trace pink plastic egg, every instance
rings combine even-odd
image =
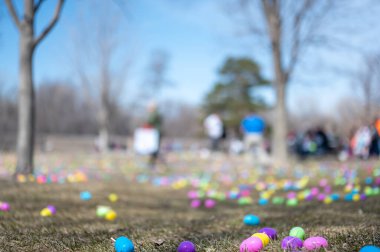
[[[263,244],[260,238],[256,237],[250,237],[242,242],[240,246],[240,252],[258,252],[263,248]]]
[[[307,250],[312,251],[316,249],[322,248],[326,248],[328,245],[328,243],[326,239],[322,237],[311,237],[305,240],[303,245]]]
[[[201,201],[197,199],[193,200],[192,200],[190,205],[192,209],[193,208],[199,208],[201,205]]]

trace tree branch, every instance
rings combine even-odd
[[[36,13],[41,5],[45,0],[37,0],[39,1],[35,4],[34,9],[34,13]]]
[[[5,0],[5,2],[9,11],[10,14],[17,27],[20,31],[21,28],[21,24],[20,21],[13,4],[12,1],[13,0]]]
[[[301,26],[308,13],[312,8],[312,7],[315,2],[314,0],[305,0],[299,11],[295,14],[293,22],[293,29],[292,40],[293,42],[290,54],[290,61],[288,67],[286,71],[286,79],[288,80],[293,71],[296,64],[298,60],[300,50],[301,50],[302,41],[301,40]]]
[[[49,24],[34,41],[34,47],[36,47],[46,36],[52,29],[54,27],[58,20],[61,12],[64,1],[65,0],[58,0],[58,1],[53,18],[52,19]]]

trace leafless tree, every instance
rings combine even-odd
[[[35,115],[35,99],[33,79],[33,56],[36,48],[47,35],[49,34],[56,24],[59,18],[63,6],[64,0],[58,0],[53,17],[43,31],[37,37],[34,31],[36,16],[41,6],[45,1],[41,0],[36,1],[32,0],[24,0],[23,13],[20,18],[12,1],[13,0],[5,0],[9,13],[13,20],[20,34],[19,53],[19,79],[18,128],[17,151],[17,162],[16,173],[23,173],[27,174],[33,172],[34,135]]]
[[[329,11],[332,9],[332,1],[328,0],[265,0],[239,0],[234,2],[234,6],[240,15],[242,20],[250,33],[260,37],[270,48],[270,52],[274,77],[273,85],[275,89],[276,97],[276,103],[273,115],[275,119],[273,126],[273,131],[272,146],[274,159],[279,165],[286,164],[288,159],[286,138],[287,134],[287,127],[288,115],[286,107],[286,95],[287,87],[293,75],[296,66],[305,50],[319,38],[319,32],[324,19]]]
[[[148,66],[146,80],[143,86],[145,91],[150,98],[155,97],[159,97],[163,89],[173,84],[168,80],[166,75],[167,73],[169,61],[169,54],[162,50],[157,50],[153,52]]]
[[[364,104],[363,123],[372,123],[373,118],[375,115],[375,109],[380,103],[380,54],[371,54],[363,57],[363,61],[362,68],[357,74],[356,79],[354,83],[354,88],[359,91],[359,95],[362,100]]]
[[[74,67],[84,88],[88,93],[88,98],[95,100],[98,106],[99,142],[100,150],[107,151],[109,143],[110,131],[110,124],[112,113],[112,108],[117,108],[123,88],[128,68],[130,64],[130,60],[121,50],[125,41],[124,33],[127,28],[122,26],[121,17],[121,11],[114,1],[99,1],[87,1],[87,10],[80,15],[85,18],[79,21],[79,25],[75,24],[76,30],[74,39],[75,61]],[[124,59],[119,57],[124,55]]]

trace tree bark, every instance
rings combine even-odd
[[[271,2],[264,0],[262,0],[262,6],[265,14],[271,45],[273,66],[275,77],[276,105],[274,111],[275,116],[273,126],[272,151],[274,161],[276,165],[287,166],[288,162],[287,141],[287,120],[286,97],[286,91],[288,79],[288,74],[284,68],[283,63],[283,58],[281,49],[282,25],[280,16],[279,3],[276,1]]]
[[[105,152],[109,151],[108,150],[109,142],[109,122],[110,118],[109,111],[109,80],[106,68],[107,68],[107,66],[103,66],[101,80],[102,78],[101,89],[101,95],[100,93],[101,100],[100,105],[99,126],[99,147],[100,151]]]
[[[23,174],[29,174],[33,172],[34,137],[35,117],[35,97],[33,81],[33,70],[32,65],[34,49],[34,33],[33,20],[34,16],[33,9],[33,1],[29,0],[25,0],[25,21],[20,26],[20,41],[19,48],[20,52],[19,63],[20,67],[19,74],[20,78],[19,86],[18,109],[18,127],[17,150],[17,161],[16,174],[22,173]]]

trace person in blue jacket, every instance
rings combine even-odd
[[[264,147],[264,137],[263,137],[265,130],[266,125],[264,120],[261,116],[254,114],[248,114],[241,122],[241,129],[243,133],[244,137],[244,147],[246,152],[253,152],[258,159],[263,162],[267,161],[268,157]]]

